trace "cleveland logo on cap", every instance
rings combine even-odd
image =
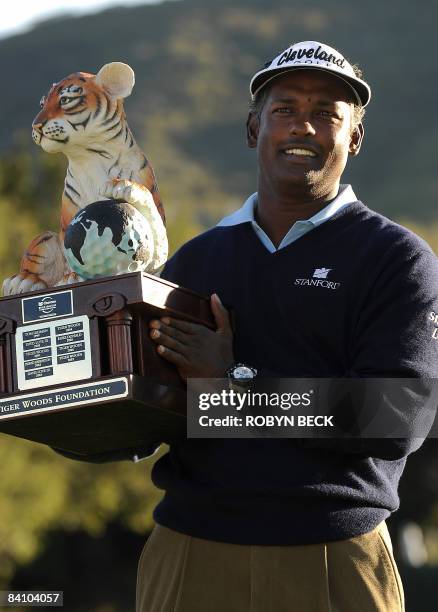
[[[325,50],[321,50],[321,45],[319,45],[317,49],[303,47],[297,50],[295,45],[283,53],[277,60],[277,66],[280,66],[286,63],[294,62],[296,60],[306,59],[326,62],[329,64],[330,62],[343,69],[345,68],[345,58],[336,55],[332,53],[328,54]]]

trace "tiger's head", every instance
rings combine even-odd
[[[134,71],[128,65],[120,62],[113,62],[103,66],[97,75],[81,72],[72,74],[53,85],[47,95],[42,97],[40,103],[41,109],[32,124],[32,135],[34,142],[48,152],[62,152],[66,154],[74,147],[84,148],[93,144],[105,143],[117,137],[123,128],[125,117],[123,109],[123,98],[129,96],[135,83]]]

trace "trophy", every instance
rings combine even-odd
[[[55,84],[41,101],[41,110],[34,120],[32,133],[35,143],[49,153],[62,152],[68,157],[68,165],[61,205],[61,232],[43,232],[32,241],[23,256],[19,273],[5,280],[0,305],[0,432],[46,444],[68,457],[93,461],[103,461],[146,454],[162,442],[169,442],[186,433],[186,389],[175,367],[161,359],[149,337],[148,320],[168,315],[215,328],[208,299],[157,277],[167,258],[167,240],[163,207],[152,166],[136,143],[128,126],[123,108],[123,99],[130,94],[134,85],[134,72],[126,64],[115,62],[106,65],[95,75],[81,72],[73,74]]]

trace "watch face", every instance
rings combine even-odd
[[[238,366],[234,369],[232,373],[232,377],[236,379],[250,379],[254,377],[254,373],[252,369],[246,366],[242,365],[243,366]]]

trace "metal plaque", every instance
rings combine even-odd
[[[0,399],[0,419],[17,416],[15,415],[25,412],[39,413],[64,408],[116,399],[126,397],[128,393],[128,386],[126,378],[116,378],[98,382],[58,388],[40,392],[16,396],[9,398]]]
[[[24,324],[47,319],[57,318],[73,314],[73,298],[72,290],[71,290],[22,299],[22,318]]]
[[[85,316],[66,318],[61,321],[48,321],[17,328],[15,337],[16,347],[18,390],[23,390],[91,378],[92,374],[92,361],[90,339],[89,318]]]

